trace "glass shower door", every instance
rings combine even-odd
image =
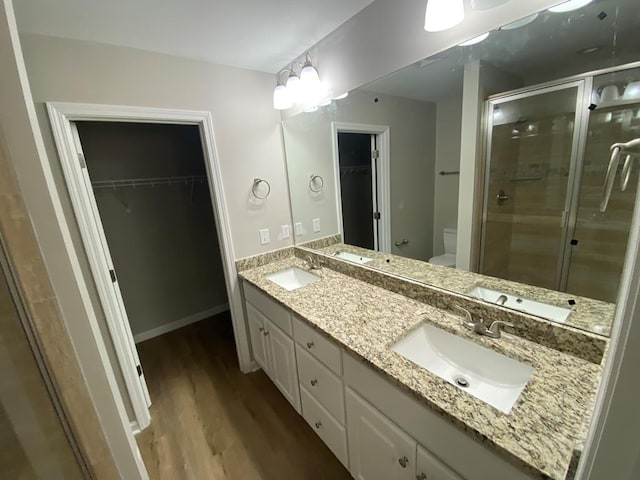
[[[623,192],[620,183],[625,158],[621,158],[609,203],[604,213],[600,211],[603,184],[611,154],[610,148],[613,143],[624,142],[640,137],[640,69],[615,72],[593,78],[593,102],[598,106],[590,115],[589,119],[575,227],[567,278],[566,292],[610,302],[615,302],[624,261],[639,178],[637,159],[631,174],[627,187]]]
[[[583,80],[490,100],[488,148],[480,266],[480,273],[532,285],[553,289],[559,289],[566,234],[566,223],[569,204],[571,181],[575,168],[577,103],[583,92]]]

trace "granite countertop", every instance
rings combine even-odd
[[[348,252],[367,257],[373,260],[359,266],[375,269],[438,287],[464,295],[475,286],[479,286],[565,308],[571,308],[571,313],[563,324],[609,337],[615,309],[615,304],[570,294],[475,273],[427,263],[422,261],[390,254],[373,251],[342,243],[336,243],[329,246],[320,247],[317,251],[325,255],[332,255],[337,251]],[[574,300],[576,305],[570,306],[567,300]]]
[[[312,271],[322,279],[295,291],[287,291],[264,277],[269,274],[293,266],[305,268],[305,261],[292,256],[240,272],[240,276],[265,292],[329,337],[382,373],[437,413],[515,465],[540,478],[564,479],[576,449],[584,440],[601,374],[601,366],[508,334],[497,340],[479,336],[460,327],[460,317],[325,268]],[[390,346],[425,321],[535,367],[530,380],[508,415],[464,392],[393,351]]]

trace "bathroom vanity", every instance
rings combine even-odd
[[[570,478],[584,440],[601,372],[600,360],[588,361],[518,336],[518,327],[497,339],[477,335],[461,326],[462,318],[450,311],[459,299],[454,295],[449,297],[449,307],[440,308],[392,291],[411,287],[409,280],[387,275],[388,289],[338,271],[336,264],[358,269],[351,262],[318,255],[312,260],[324,264],[324,268],[309,270],[306,249],[290,249],[237,262],[243,286],[253,356],[288,400],[355,478],[488,480],[493,479]],[[531,370],[529,378],[511,406],[501,410],[469,393],[466,388],[407,359],[393,347],[424,324],[491,354],[498,354]],[[312,281],[305,277],[281,287],[278,273],[294,269],[315,277]],[[482,366],[465,365],[462,358],[462,372],[482,373]],[[500,364],[485,364],[499,372]],[[484,356],[481,363],[493,361]]]

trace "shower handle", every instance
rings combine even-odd
[[[500,190],[496,196],[497,202],[498,205],[501,206],[509,200],[510,200],[510,196],[505,193],[504,190]]]

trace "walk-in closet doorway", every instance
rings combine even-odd
[[[105,338],[105,361],[111,364],[128,409],[133,430],[143,429],[150,424],[149,406],[151,402],[135,344],[229,309],[232,315],[236,345],[241,369],[247,371],[249,362],[243,323],[237,321],[239,298],[231,280],[236,274],[219,167],[216,159],[210,113],[69,104],[47,104],[66,183],[102,311],[94,320]],[[92,278],[85,278],[78,272],[79,284],[90,285]]]

